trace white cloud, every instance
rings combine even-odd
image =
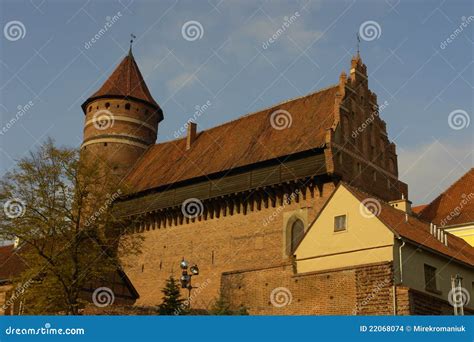
[[[408,184],[409,188],[409,196],[413,203],[415,205],[428,203],[435,198],[457,180],[471,168],[473,167],[473,147],[471,143],[452,143],[436,140],[431,143],[419,145],[404,149],[398,148],[399,174],[400,179]]]
[[[178,91],[183,87],[192,85],[196,80],[196,76],[195,75],[191,73],[186,72],[180,74],[174,78],[168,81],[167,80],[167,85],[168,89],[172,94]]]

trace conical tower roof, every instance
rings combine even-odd
[[[135,60],[131,50],[130,50],[128,54],[121,62],[110,76],[100,88],[81,105],[85,113],[88,103],[100,98],[128,98],[140,101],[145,102],[158,109],[160,108],[151,95]]]

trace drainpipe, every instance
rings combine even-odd
[[[398,237],[399,240],[403,242],[402,243],[399,248],[399,261],[400,279],[400,284],[404,283],[403,282],[403,273],[402,256],[402,249],[405,245],[405,241],[402,240],[401,237]]]
[[[394,316],[397,315],[397,296],[396,291],[396,287],[395,283],[392,287],[392,291],[393,305],[393,314]]]

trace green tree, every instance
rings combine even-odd
[[[19,239],[21,244],[20,253],[27,267],[18,280],[19,284],[30,283],[22,298],[26,314],[48,314],[55,313],[78,314],[86,296],[83,289],[94,289],[94,284],[102,284],[120,265],[119,256],[140,252],[140,241],[135,238],[122,238],[126,233],[127,222],[115,217],[110,209],[113,202],[125,190],[116,178],[103,166],[102,161],[81,156],[77,149],[57,148],[52,140],[48,140],[35,151],[19,161],[15,169],[3,176],[0,182],[0,201],[3,206],[0,216],[0,239],[8,240]]]
[[[185,300],[181,296],[180,290],[179,283],[172,275],[167,279],[165,287],[161,290],[164,295],[162,298],[162,302],[159,306],[159,311],[160,315],[183,315],[187,313],[188,307]]]

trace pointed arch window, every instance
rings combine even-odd
[[[290,233],[291,235],[291,239],[290,244],[291,242],[290,250],[292,254],[295,252],[296,248],[302,239],[304,235],[304,224],[302,220],[298,219],[296,219],[292,224]]]

